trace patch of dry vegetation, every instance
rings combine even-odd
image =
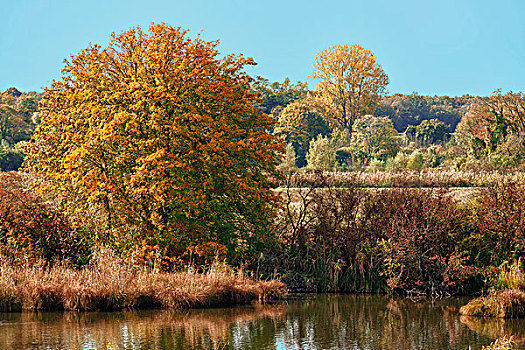
[[[489,317],[514,318],[519,317],[525,317],[525,290],[517,289],[512,289],[508,290],[498,291],[493,292],[487,296],[483,296],[472,300],[466,305],[460,308],[460,313],[463,315]]]
[[[521,260],[518,260],[517,262],[502,268],[497,277],[492,283],[494,288],[487,296],[483,296],[472,300],[466,305],[459,309],[462,315],[487,317],[516,318],[525,317],[525,274],[521,269]]]
[[[165,273],[142,269],[127,264],[106,250],[101,250],[96,255],[92,264],[82,269],[78,269],[62,266],[47,268],[36,266],[12,266],[4,263],[0,265],[0,310],[6,311],[19,310],[105,310],[135,308],[191,308],[248,303],[259,300],[266,301],[284,297],[287,291],[284,283],[275,280],[269,281],[255,281],[245,276],[242,270],[236,272],[224,265],[216,263],[205,274],[191,271],[172,273]]]
[[[339,187],[454,187],[482,187],[492,185],[506,181],[516,182],[522,179],[524,174],[523,172],[516,172],[502,173],[495,171],[464,171],[451,169],[445,170],[436,170],[412,171],[386,171],[384,170],[371,172],[361,171],[337,172],[322,172],[322,176],[326,182],[324,185],[318,183],[319,173],[302,171],[292,175],[292,179],[286,180],[292,183],[292,187],[328,186]],[[284,186],[281,182],[279,186]]]
[[[513,344],[514,344],[512,337],[504,337],[502,338],[496,339],[495,341],[488,346],[484,346],[483,345],[482,350],[509,350],[513,348]]]

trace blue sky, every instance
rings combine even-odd
[[[59,79],[64,59],[93,43],[107,45],[111,31],[119,32],[137,25],[146,27],[152,22],[166,22],[172,25],[190,29],[192,35],[202,32],[204,38],[210,40],[221,39],[220,51],[224,53],[242,53],[255,59],[259,66],[249,70],[249,74],[262,76],[272,81],[281,81],[287,76],[293,81],[307,81],[313,90],[315,83],[310,77],[313,72],[312,64],[318,51],[337,44],[358,44],[372,51],[390,79],[389,93],[410,93],[414,91],[424,95],[488,95],[497,89],[525,92],[525,1],[513,0],[484,1],[480,0],[391,1],[387,0],[296,1],[276,0],[254,1],[228,0],[117,0],[1,0],[0,13],[0,91],[14,85],[22,91],[40,91],[54,79]]]

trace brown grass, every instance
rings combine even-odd
[[[472,300],[467,304],[460,308],[460,314],[470,316],[512,318],[525,317],[525,290],[519,289],[507,289],[509,290],[494,291],[487,296],[480,297]]]
[[[440,187],[444,186],[449,187],[482,187],[499,183],[503,181],[520,181],[523,177],[524,173],[519,171],[506,173],[493,171],[468,171],[431,169],[420,171],[399,171],[395,172],[387,171],[368,172],[362,171],[334,172],[323,172],[321,173],[326,183],[321,185],[322,187],[328,185],[336,187]],[[319,175],[320,173],[301,171],[292,175],[288,181],[292,183],[292,187],[308,187],[318,182]],[[284,184],[276,181],[278,186],[284,186]]]
[[[504,337],[502,338],[496,339],[495,341],[488,346],[484,347],[483,345],[482,350],[511,350],[513,347],[514,342],[512,338],[513,337],[506,338],[508,337]]]
[[[190,270],[185,272],[171,273],[154,272],[134,267],[125,263],[104,249],[95,256],[94,263],[80,270],[62,266],[57,266],[50,268],[23,266],[11,266],[0,262],[0,310],[6,311],[21,310],[103,310],[141,308],[193,308],[246,303],[259,300],[265,301],[285,297],[286,289],[284,283],[277,281],[255,281],[246,277],[242,271],[236,272],[222,264],[214,264],[207,273],[198,273]]]

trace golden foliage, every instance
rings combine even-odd
[[[376,62],[376,58],[371,52],[358,45],[346,45],[336,45],[318,53],[315,59],[314,67],[317,68],[312,77],[322,79],[314,92],[314,97],[317,104],[323,111],[332,128],[345,129],[351,130],[354,120],[363,115],[372,113],[381,95],[385,93],[389,81],[381,66]]]
[[[255,64],[251,58],[229,55],[219,60],[218,41],[207,42],[198,37],[191,40],[185,30],[164,24],[151,24],[148,34],[137,27],[118,34],[113,33],[108,48],[92,45],[66,61],[62,78],[46,90],[40,107],[42,124],[36,133],[25,164],[27,170],[39,178],[39,191],[52,194],[79,224],[89,224],[100,233],[96,240],[104,242],[110,237],[120,244],[134,244],[148,238],[154,243],[162,241],[185,246],[193,242],[217,240],[235,245],[235,237],[262,223],[274,200],[265,177],[273,173],[283,147],[277,138],[268,132],[273,127],[274,121],[254,108],[255,97],[248,88],[253,79],[241,70],[244,66]]]

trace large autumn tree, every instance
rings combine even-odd
[[[353,124],[361,115],[372,114],[381,96],[386,93],[386,87],[389,81],[387,76],[371,51],[365,49],[358,45],[350,46],[346,44],[330,47],[316,55],[314,66],[316,70],[312,77],[321,79],[313,94],[316,101],[332,128],[351,130]]]
[[[111,240],[120,245],[132,245],[142,241],[178,248],[197,243],[212,241],[224,244],[232,250],[247,247],[268,224],[267,219],[274,200],[267,177],[273,173],[282,153],[282,144],[270,132],[275,122],[253,106],[256,96],[249,90],[252,79],[243,70],[243,66],[255,64],[252,59],[233,55],[219,56],[217,41],[206,42],[199,37],[191,40],[186,30],[163,24],[151,24],[148,33],[137,27],[118,34],[113,33],[108,47],[92,45],[65,62],[62,78],[46,89],[40,108],[41,124],[27,153],[26,169],[39,180],[38,188],[44,193],[53,195],[77,222],[90,225],[99,234],[95,239],[101,242]]]

